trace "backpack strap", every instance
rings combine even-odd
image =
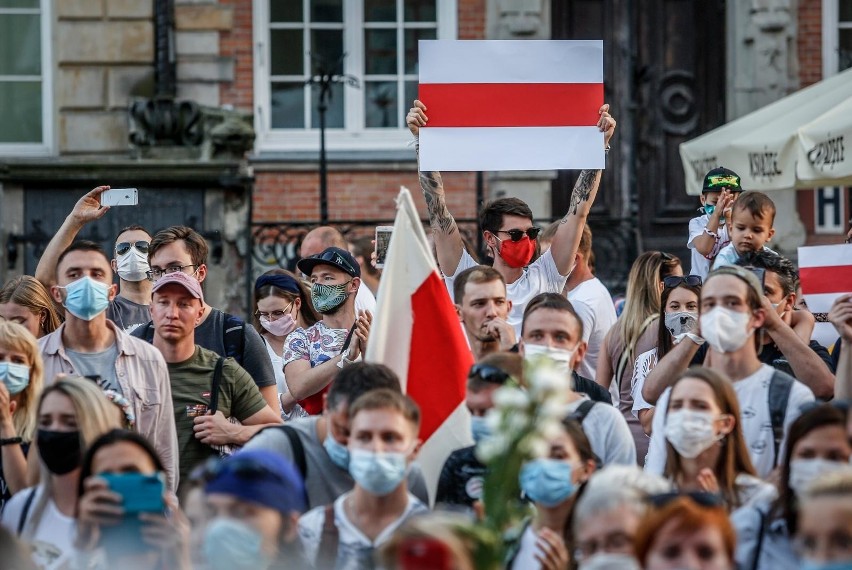
[[[307,476],[307,467],[306,456],[304,446],[298,433],[292,426],[286,425],[276,426],[279,429],[286,435],[289,441],[293,457],[293,461],[304,480]]]
[[[333,569],[336,565],[339,547],[339,531],[335,523],[334,503],[324,506],[324,520],[319,547],[315,564],[315,568]]]
[[[569,414],[569,418],[576,421],[581,424],[587,416],[591,409],[595,406],[597,402],[593,400],[585,400],[579,405],[575,411]]]
[[[794,379],[788,375],[779,371],[775,371],[770,380],[768,395],[768,403],[774,443],[774,465],[778,464],[780,447],[784,436],[784,425],[789,397],[794,383]]]
[[[761,553],[764,537],[766,530],[766,525],[768,514],[763,512],[763,510],[757,507],[754,507],[760,517],[760,521],[754,555],[752,562],[751,570],[758,570]]]
[[[245,321],[233,315],[222,313],[223,324],[223,343],[225,351],[224,355],[234,358],[238,364],[243,365],[245,344]]]
[[[27,497],[23,506],[19,519],[17,527],[17,536],[20,537],[21,536],[29,514],[37,489],[35,486],[30,492]]]
[[[218,410],[218,406],[219,394],[221,386],[223,371],[223,367],[225,360],[221,355],[218,359],[215,367],[211,384],[210,405],[208,409],[211,415],[216,413]]]
[[[149,322],[134,329],[130,334],[131,336],[142,339],[150,344],[153,344],[154,335],[154,331],[153,322],[149,320]]]

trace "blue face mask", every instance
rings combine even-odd
[[[248,525],[240,521],[226,518],[217,518],[208,525],[205,532],[203,550],[208,566],[211,570],[266,570],[271,564],[269,557],[262,549],[262,536]]]
[[[349,294],[347,290],[351,280],[344,283],[333,285],[326,285],[318,283],[313,283],[311,287],[311,298],[315,309],[322,314],[332,313],[342,305],[346,300]]]
[[[335,439],[334,439],[329,432],[323,443],[324,448],[329,456],[330,460],[338,467],[344,471],[348,470],[350,461],[349,449],[342,445]]]
[[[852,560],[840,561],[827,561],[823,562],[813,561],[805,559],[800,562],[800,570],[848,570],[852,569]]]
[[[11,395],[15,395],[21,393],[28,386],[30,379],[30,367],[22,364],[6,362],[0,362],[0,379],[6,387]]]
[[[572,474],[571,465],[563,461],[551,459],[537,459],[524,464],[520,472],[520,487],[529,499],[546,507],[553,507],[561,503],[573,495],[576,489],[572,481]]]
[[[109,286],[94,280],[87,275],[64,287],[66,294],[64,305],[67,310],[76,317],[86,321],[90,321],[105,311],[109,304]]]
[[[359,449],[350,451],[349,471],[356,483],[372,494],[380,496],[388,495],[401,484],[407,473],[407,464],[406,455],[402,453],[376,453]]]
[[[715,205],[707,204],[704,205],[704,210],[707,215],[711,217],[715,210]]]
[[[493,434],[486,422],[485,417],[479,416],[475,416],[471,418],[471,427],[473,439],[477,444]]]

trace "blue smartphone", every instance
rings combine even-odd
[[[144,512],[151,513],[160,513],[166,510],[163,497],[165,489],[165,482],[163,473],[152,475],[144,475],[137,473],[124,473],[120,474],[103,474],[99,476],[106,480],[111,491],[122,496],[122,506],[128,516]]]

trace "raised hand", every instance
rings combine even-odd
[[[412,134],[416,137],[419,135],[419,128],[426,125],[428,119],[426,115],[425,116],[426,106],[421,101],[415,100],[406,117],[406,123]]]
[[[81,226],[98,219],[104,216],[109,209],[109,206],[101,206],[100,201],[101,194],[110,188],[109,186],[98,186],[80,198],[75,205],[70,214],[70,216],[74,222]]]

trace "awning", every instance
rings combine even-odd
[[[797,177],[801,183],[811,186],[852,185],[852,97],[798,130]]]
[[[703,178],[707,171],[717,166],[723,166],[739,173],[743,189],[766,191],[797,188],[810,188],[820,184],[798,179],[796,166],[799,141],[798,130],[852,100],[852,68],[797,92],[680,145],[679,149],[686,177],[687,194],[700,195]]]

